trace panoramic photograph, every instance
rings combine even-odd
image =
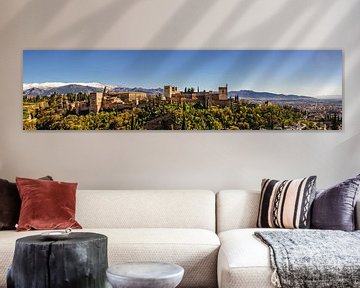
[[[342,83],[342,50],[337,50],[23,50],[23,130],[285,130],[299,131],[316,130],[341,130],[343,94]]]

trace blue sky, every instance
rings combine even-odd
[[[23,83],[60,82],[98,82],[106,84],[131,87],[157,88],[169,84],[177,86],[181,89],[185,87],[198,87],[202,90],[217,90],[218,86],[228,85],[230,90],[246,89],[259,91],[312,96],[335,95],[342,95],[342,50],[337,50],[24,50],[23,57]]]

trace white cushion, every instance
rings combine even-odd
[[[226,231],[219,234],[221,245],[218,258],[218,283],[220,288],[260,287],[265,288],[275,287],[271,284],[271,278],[272,270],[270,266],[270,254],[268,246],[263,243],[258,238],[254,236],[254,232],[257,231],[266,230],[263,228],[255,228],[253,229],[239,229]]]
[[[216,270],[218,251],[220,244],[219,239],[215,233],[211,231],[202,229],[182,229],[160,228],[153,229],[149,228],[139,229],[84,229],[79,231],[100,233],[108,236],[108,255],[109,265],[126,262],[147,261],[159,261],[175,263],[183,267],[185,270],[184,278],[179,287],[216,287]],[[45,231],[30,231],[26,232],[4,231],[0,231],[0,287],[6,287],[6,277],[7,269],[11,264],[15,246],[15,242],[17,238],[38,234]]]
[[[219,233],[228,230],[243,228],[255,228],[256,224],[259,206],[260,196],[260,191],[234,190],[224,190],[216,193],[217,217],[217,233]]]
[[[78,190],[76,196],[76,218],[83,228],[192,228],[207,229],[215,232],[215,196],[214,192],[206,190]]]

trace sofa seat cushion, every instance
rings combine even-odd
[[[108,237],[108,255],[109,265],[113,265],[117,263],[143,261],[159,261],[175,263],[183,267],[185,270],[184,278],[179,287],[216,287],[216,270],[218,251],[220,244],[219,239],[215,233],[209,230],[197,229],[163,228],[151,228],[119,229],[115,228],[113,229],[87,229],[77,230],[80,232],[91,232],[103,234]],[[0,231],[0,261],[0,288],[6,287],[6,276],[7,270],[11,263],[17,238],[38,234],[45,231],[28,231],[24,232],[6,231]]]
[[[212,231],[200,229],[157,228],[139,228],[135,229],[106,229],[105,231],[97,230],[109,237],[109,247],[108,251],[109,265],[125,262],[150,261],[158,261],[175,263],[183,267],[185,271],[183,279],[179,287],[216,287],[217,279],[216,274],[216,270],[218,251],[220,244],[218,236]]]
[[[221,247],[219,252],[218,265],[218,278],[219,288],[256,287],[274,287],[271,283],[271,278],[272,270],[270,264],[270,257],[269,248],[262,242],[254,236],[254,231],[271,230],[275,229],[257,228],[250,228],[248,229],[237,229],[225,231],[220,233],[219,236],[221,243]]]

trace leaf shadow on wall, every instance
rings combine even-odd
[[[147,0],[113,0],[110,4],[106,5],[92,13],[81,18],[74,24],[65,26],[62,30],[46,38],[45,42],[55,43],[58,42],[68,41],[71,37],[76,39],[79,46],[89,49],[100,43],[106,32],[110,29],[131,9],[137,4]],[[89,23],[93,23],[95,21],[96,25],[89,26]]]
[[[49,25],[54,19],[54,15],[60,13],[72,0],[54,1],[32,0],[27,2],[0,30],[0,35],[6,34],[6,31],[12,30],[12,34],[22,35],[22,31],[25,29],[30,29],[30,28],[34,31],[41,31],[44,27],[44,25]],[[29,17],[29,15],[36,15],[36,17]],[[21,23],[21,25],[18,24]]]
[[[175,49],[182,40],[186,37],[190,30],[198,24],[212,7],[216,4],[217,0],[199,0],[195,1],[191,0],[187,0],[181,5],[169,19],[169,20],[163,23],[162,27],[145,46],[151,49],[158,47],[170,49]],[[146,54],[139,54],[139,56],[129,63],[128,66],[123,68],[125,72],[131,67],[139,63],[144,63],[148,60]],[[157,67],[152,67],[153,71],[150,71],[152,75],[156,73],[156,69],[159,69],[173,52],[170,50],[163,53],[161,60],[157,63]],[[188,71],[188,66],[182,67]]]
[[[171,19],[171,20],[164,24],[162,29],[148,42],[148,46],[152,47],[164,43],[170,42],[175,46],[183,40],[190,29],[196,25],[203,17],[206,17],[206,9],[208,10],[216,3],[213,1],[212,5],[208,5],[208,0],[206,3],[199,1],[194,8],[193,1],[187,1],[181,7]],[[241,1],[234,6],[229,15],[223,15],[224,19],[217,29],[210,35],[203,45],[204,49],[215,46],[225,46],[226,48],[233,47],[236,40],[227,38],[229,28],[237,25],[248,10],[252,8],[256,1]],[[302,13],[298,6],[293,3],[287,2],[279,8],[278,11],[261,24],[249,30],[244,34],[240,36],[244,41],[244,43],[248,43],[248,39],[252,39],[258,36],[261,31],[276,23],[276,27],[284,29],[291,29],[291,25],[283,26],[283,20],[279,21],[279,19],[291,19],[294,17],[302,17]],[[196,57],[202,52],[200,50],[181,65],[178,70],[187,72],[180,74],[187,75],[186,79],[181,79],[185,82],[193,77],[196,72],[201,69],[206,62],[200,57]],[[238,59],[234,59],[234,63],[230,68],[218,77],[226,84],[226,75],[232,71],[237,65],[241,65],[242,57]],[[275,42],[281,38],[282,33],[276,33],[276,39],[271,40]],[[263,76],[265,79],[271,72],[270,67]],[[183,18],[185,14],[188,20],[184,23]],[[143,59],[137,59],[134,61],[140,61]],[[163,62],[167,59],[164,56]],[[265,35],[270,34],[265,32]],[[168,55],[172,54],[169,51]],[[192,69],[187,68],[192,66]],[[203,6],[207,7],[205,10]],[[190,20],[188,18],[190,14]],[[201,17],[198,15],[204,15]]]
[[[330,160],[334,162],[332,166],[332,170],[334,179],[339,178],[339,179],[343,178],[357,176],[360,172],[360,131],[354,135],[335,146],[331,152],[334,155],[336,155],[336,160]],[[353,171],[353,175],[348,175],[346,174],[341,177],[343,171]]]
[[[217,0],[199,0],[195,1],[191,0],[187,0],[178,8],[169,20],[163,23],[162,27],[152,38],[147,44],[148,47],[155,47],[164,45],[168,47],[170,43],[172,49],[176,49],[177,46],[198,23],[205,17],[207,12],[216,4]]]

